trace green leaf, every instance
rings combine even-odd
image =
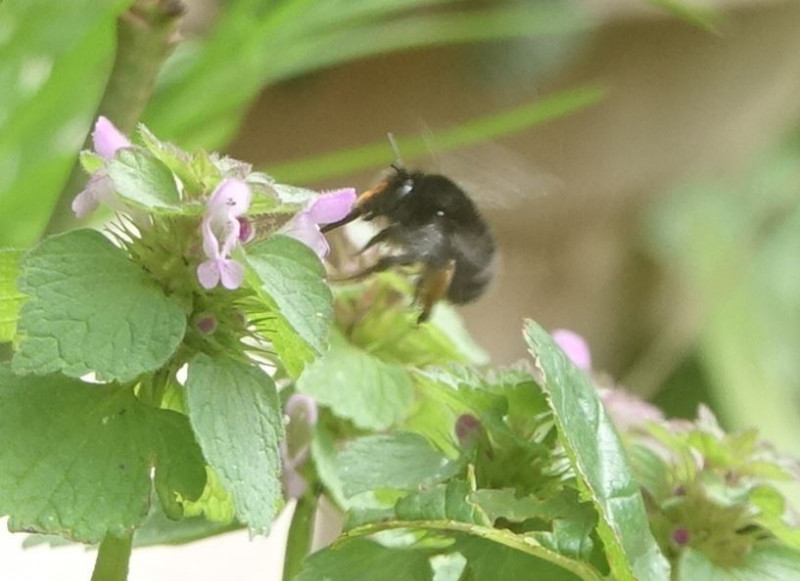
[[[24,296],[18,289],[17,283],[20,275],[20,261],[25,251],[8,249],[0,249],[0,342],[10,341],[15,337],[17,324]]]
[[[359,438],[348,443],[338,457],[339,469],[345,495],[350,496],[375,489],[413,490],[421,486],[429,486],[448,479],[458,473],[462,466],[460,462],[448,460],[432,447],[423,437],[416,434],[403,432],[389,435],[375,435]]]
[[[678,561],[676,581],[697,581],[702,580],[725,581],[794,581],[800,577],[800,552],[796,550],[774,543],[757,544],[745,557],[743,565],[736,567],[722,567],[715,565],[702,553],[689,547],[684,549]]]
[[[180,179],[185,189],[191,193],[199,193],[203,191],[204,185],[203,177],[214,177],[216,182],[221,176],[219,171],[211,172],[216,174],[212,176],[198,175],[193,165],[191,156],[171,143],[161,141],[141,123],[138,127],[138,133],[144,145],[157,159]],[[211,171],[216,169],[209,163]]]
[[[332,333],[330,349],[324,356],[308,366],[297,382],[297,390],[314,397],[319,404],[330,407],[335,415],[351,420],[358,427],[369,430],[384,430],[401,421],[406,417],[413,400],[413,389],[407,372],[400,365],[384,362],[352,345],[338,333]]]
[[[374,581],[389,573],[393,581],[428,581],[432,579],[433,572],[427,555],[420,551],[387,548],[377,543],[364,539],[356,539],[327,548],[313,554],[307,559],[301,572],[295,581]]]
[[[475,504],[470,501],[470,485],[464,480],[452,480],[444,484],[439,484],[428,489],[412,493],[398,501],[395,506],[395,512],[398,519],[407,521],[422,520],[447,520],[484,525],[491,524],[486,514]]]
[[[249,267],[247,277],[261,300],[275,313],[277,321],[269,321],[273,331],[269,336],[281,360],[293,376],[297,376],[304,363],[312,359],[300,343],[307,345],[313,352],[322,353],[326,350],[330,323],[333,316],[331,291],[325,282],[325,271],[317,256],[304,244],[285,236],[274,236],[248,249],[245,259]]]
[[[472,576],[468,577],[476,581],[496,581],[503,580],[526,581],[577,581],[581,579],[590,579],[591,577],[582,577],[552,563],[515,549],[501,544],[478,538],[465,537],[460,539],[456,547],[459,552],[466,557],[468,562],[467,567]]]
[[[472,339],[465,328],[461,318],[453,307],[445,303],[438,303],[432,317],[425,325],[417,325],[417,314],[407,305],[413,292],[412,287],[407,278],[393,273],[382,273],[365,284],[352,286],[338,292],[336,298],[336,309],[342,326],[348,328],[348,337],[351,342],[383,360],[397,362],[409,366],[421,366],[450,363],[469,363],[480,365],[488,362],[488,356]],[[366,296],[370,297],[368,308],[364,306]]]
[[[150,151],[136,147],[119,149],[107,166],[107,170],[117,193],[128,201],[149,211],[155,212],[178,213],[183,212],[180,204],[181,196],[175,181],[174,175],[166,165]]]
[[[515,489],[505,488],[503,489],[480,489],[471,493],[469,499],[473,503],[481,508],[489,517],[492,522],[500,518],[513,522],[522,522],[529,519],[538,518],[549,520],[560,518],[573,518],[583,512],[576,495],[543,500],[531,495],[517,497]]]
[[[266,534],[282,502],[281,487],[281,465],[278,447],[283,435],[280,406],[275,386],[271,378],[254,364],[249,364],[230,359],[213,359],[204,354],[199,354],[190,362],[186,390],[186,403],[190,421],[208,463],[217,473],[223,485],[232,495],[237,518],[249,526],[253,532]]]
[[[588,377],[571,363],[563,352],[542,328],[532,321],[526,321],[524,333],[537,369],[541,376],[541,386],[546,394],[558,428],[559,436],[582,485],[590,496],[600,516],[598,532],[605,545],[606,553],[614,575],[620,581],[643,579],[657,581],[669,579],[669,566],[649,530],[649,524],[638,485],[633,476],[621,442]]]
[[[224,524],[230,524],[234,519],[234,504],[230,493],[225,489],[216,473],[210,467],[206,467],[207,476],[206,485],[200,497],[195,500],[181,499],[184,515],[188,517],[199,516],[204,516],[207,520]]]
[[[155,488],[167,513],[175,517],[181,515],[177,497],[195,499],[200,496],[206,481],[202,454],[193,437],[186,417],[174,412],[152,408],[141,403],[128,388],[112,385],[85,384],[62,376],[14,376],[7,364],[0,367],[0,502],[0,514],[9,514],[9,529],[59,534],[75,540],[91,543],[99,542],[107,533],[120,536],[140,525],[147,515],[152,486],[150,474],[155,467]]]
[[[22,260],[21,290],[30,297],[22,307],[18,328],[21,341],[13,360],[16,373],[44,374],[57,371],[77,377],[93,371],[106,380],[128,381],[143,373],[159,368],[170,358],[182,341],[186,325],[186,317],[178,303],[165,295],[163,291],[145,271],[127,259],[126,254],[98,232],[90,230],[76,230],[46,240],[29,252]]]

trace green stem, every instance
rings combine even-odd
[[[298,499],[290,526],[286,546],[283,574],[283,581],[290,581],[298,575],[302,567],[303,560],[310,552],[314,530],[313,526],[318,500],[315,496],[307,495]]]
[[[132,133],[150,97],[154,83],[164,61],[175,45],[177,38],[177,26],[185,8],[180,0],[134,0],[132,6],[117,18],[117,48],[115,58],[105,91],[98,108],[98,115],[105,115],[124,133]],[[86,176],[77,160],[54,208],[46,233],[51,234],[66,230],[74,226],[76,222],[71,211],[71,201],[86,181]],[[88,136],[84,147],[90,147],[90,140]]]
[[[125,581],[127,577],[133,537],[133,531],[124,537],[117,537],[108,532],[104,538],[99,547],[94,569],[92,574],[91,581]]]
[[[464,533],[498,543],[550,562],[571,572],[584,581],[602,581],[602,577],[599,572],[587,563],[575,560],[550,550],[544,547],[531,537],[525,537],[506,530],[490,528],[472,524],[452,521],[384,521],[365,525],[351,529],[338,538],[334,546],[351,538],[366,536],[385,530],[402,529],[423,530]]]

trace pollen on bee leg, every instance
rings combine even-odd
[[[428,320],[435,304],[446,296],[452,280],[455,267],[455,260],[450,260],[446,266],[441,268],[426,267],[417,285],[415,293],[415,301],[422,305],[422,311],[417,320],[418,323],[422,323]]]

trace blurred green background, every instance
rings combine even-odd
[[[416,0],[191,0],[180,26],[180,40],[161,72],[141,119],[158,135],[188,149],[219,149],[292,183],[325,189],[351,184],[364,189],[393,157],[384,134],[397,133],[405,159],[471,183],[498,235],[502,257],[496,284],[485,298],[463,310],[472,332],[498,363],[508,363],[526,355],[520,335],[521,317],[531,316],[549,328],[569,327],[585,335],[593,346],[595,367],[678,415],[693,415],[698,401],[710,402],[729,427],[756,425],[781,448],[800,455],[800,164],[800,4],[793,0],[608,0],[604,2]],[[7,0],[0,5],[0,246],[28,247],[42,237],[96,113],[114,59],[116,19],[132,2],[115,0]],[[136,2],[158,10],[159,0]]]

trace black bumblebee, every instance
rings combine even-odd
[[[417,322],[424,322],[429,318],[434,304],[444,298],[456,304],[467,303],[479,297],[489,285],[494,270],[495,241],[489,227],[468,195],[450,179],[442,175],[406,170],[403,166],[392,165],[393,173],[386,179],[359,196],[352,210],[344,219],[321,228],[324,233],[360,218],[368,221],[382,216],[388,225],[370,239],[364,250],[382,242],[399,248],[399,253],[381,257],[374,265],[357,274],[354,279],[397,266],[422,265],[423,269],[416,287],[416,301],[423,307]]]

